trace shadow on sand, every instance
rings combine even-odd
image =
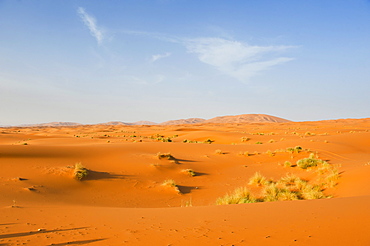
[[[193,190],[199,189],[199,187],[193,186],[185,186],[179,185],[177,186],[179,190],[182,194],[186,194],[191,193],[192,189]]]
[[[80,245],[96,242],[102,241],[107,239],[105,238],[101,239],[97,239],[85,240],[74,241],[64,242],[66,243],[48,244],[51,246],[56,246],[73,245]]]
[[[61,232],[65,231],[69,231],[83,229],[88,228],[86,227],[79,227],[79,228],[61,229],[50,230],[32,231],[22,232],[16,233],[4,234],[0,235],[0,239],[8,238],[21,237],[27,236],[44,233]]]
[[[127,175],[123,175],[115,174],[107,172],[100,172],[96,171],[88,170],[88,176],[83,180],[93,180],[110,179],[123,179],[128,176]]]

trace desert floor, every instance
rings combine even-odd
[[[100,125],[65,127],[0,128],[0,245],[211,245],[370,245],[370,119],[311,122],[236,124],[208,124],[161,126],[112,126]],[[248,183],[250,178],[257,172],[272,180],[277,180],[289,173],[294,174],[310,182],[320,182],[321,175],[314,168],[302,169],[293,165],[299,160],[307,157],[313,152],[318,158],[326,161],[341,173],[337,184],[325,188],[324,193],[331,198],[308,200],[281,201],[228,205],[216,205],[216,200],[239,187],[246,187],[257,197],[261,195],[262,188]],[[72,177],[75,163],[80,163],[89,170],[88,176],[80,181]],[[173,178],[178,187],[165,187],[162,182]],[[158,158],[157,153],[171,153],[173,159]],[[286,149],[301,146],[303,150],[299,152],[291,152]],[[196,176],[188,175],[183,169],[192,169]],[[291,162],[293,167],[284,166],[285,161]],[[208,139],[215,142],[202,143]],[[169,137],[173,142],[164,142]]]

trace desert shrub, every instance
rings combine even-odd
[[[250,140],[250,138],[246,137],[242,137],[241,140],[241,142],[246,142]]]
[[[302,151],[303,151],[302,147],[300,146],[295,146],[294,151],[298,153]]]
[[[74,169],[73,175],[75,179],[79,180],[83,180],[82,179],[87,177],[88,175],[88,170],[80,163],[76,163]]]
[[[311,155],[307,158],[301,159],[296,162],[297,166],[303,169],[306,169],[310,167],[314,167],[319,165],[320,164],[324,164],[325,162],[325,161],[318,159],[314,158],[314,156],[313,154],[309,154]]]
[[[286,152],[295,153],[299,153],[304,150],[302,148],[301,146],[295,146],[297,147],[292,148],[294,147],[290,147],[286,149],[288,151]]]
[[[244,151],[246,152],[239,152],[239,155],[244,156],[249,156],[250,155],[248,151]]]
[[[263,144],[263,143],[259,141],[254,144]]]
[[[275,156],[275,153],[270,150],[266,151],[266,154],[272,157],[273,156]]]
[[[289,189],[284,187],[280,187],[275,183],[271,183],[267,185],[266,185],[263,190],[263,200],[267,202],[276,201],[296,200],[300,199],[299,198],[295,192]]]
[[[184,169],[180,172],[182,172],[188,175],[194,177],[192,176],[196,176],[196,173],[191,169]]]
[[[225,154],[221,151],[223,150],[218,149],[216,151],[215,149],[215,154],[222,155],[220,154]]]
[[[214,142],[214,140],[212,140],[208,138],[208,139],[203,142],[204,143],[210,144]]]
[[[158,159],[166,159],[171,160],[176,159],[169,153],[162,153],[158,152],[156,156],[157,156]]]
[[[300,192],[302,199],[308,200],[317,199],[322,199],[327,197],[323,192],[323,190],[321,186],[317,185],[306,184]]]
[[[267,179],[258,172],[257,172],[249,179],[249,183],[247,184],[253,185],[262,186],[267,184],[268,183]]]
[[[216,202],[217,205],[238,204],[249,203],[253,203],[257,202],[257,201],[246,187],[240,187],[236,189],[235,189],[233,193],[229,194],[227,194],[224,196],[217,199]]]
[[[288,161],[285,161],[284,163],[284,167],[292,167],[292,163]]]
[[[293,174],[286,174],[286,176],[282,177],[280,180],[281,183],[285,185],[295,185],[296,181],[300,180],[300,178]]]
[[[331,188],[337,185],[340,177],[340,175],[337,169],[335,168],[331,168],[330,170],[329,168],[328,174],[325,178],[325,185],[330,188]]]
[[[171,187],[177,187],[177,186],[176,182],[172,179],[168,179],[168,180],[163,181],[162,185],[164,186]]]
[[[174,190],[178,193],[180,193],[180,191],[177,184],[176,183],[173,179],[169,179],[164,181],[163,180],[162,186],[168,187],[170,188],[174,188]]]

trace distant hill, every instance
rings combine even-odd
[[[23,124],[18,126],[23,127],[45,127],[43,126],[52,127],[69,126],[74,126],[81,125],[83,124],[72,122],[51,122],[49,123],[32,124]]]
[[[149,121],[138,121],[133,123],[129,123],[118,121],[110,121],[112,122],[102,123],[99,125],[156,125],[157,123]]]
[[[174,125],[189,124],[212,123],[280,123],[291,122],[291,121],[281,118],[269,115],[263,114],[241,114],[243,115],[229,116],[225,116],[215,117],[207,120],[200,118],[193,118],[174,120],[167,121],[159,124],[154,122],[148,121],[141,121],[130,123],[123,122],[119,121],[112,121],[105,123],[101,123],[97,125],[160,125]],[[85,125],[80,123],[70,122],[52,122],[48,123],[32,124],[27,124],[19,125],[19,127],[51,127],[72,126]]]
[[[138,122],[131,123],[129,124],[136,125],[157,125],[157,123],[149,121],[136,121]]]
[[[119,121],[111,121],[109,122],[97,124],[100,125],[130,125],[130,124]]]
[[[291,122],[291,121],[281,118],[273,116],[262,114],[241,114],[243,115],[229,116],[223,116],[217,117],[204,121],[204,123],[280,123]]]
[[[262,114],[241,114],[243,115],[229,116],[223,116],[212,118],[207,120],[200,118],[194,118],[175,120],[167,121],[159,124],[162,125],[172,125],[189,124],[210,123],[280,123],[291,122],[291,121],[281,118],[273,116]]]
[[[190,118],[188,119],[172,120],[161,123],[159,124],[162,125],[172,125],[189,124],[195,124],[204,122],[207,120],[200,118]]]

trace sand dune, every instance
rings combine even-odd
[[[0,245],[233,245],[370,245],[370,212],[370,180],[370,119],[344,120],[313,122],[247,123],[232,120],[222,123],[163,125],[91,125],[21,128],[13,127],[0,129],[0,219]],[[306,158],[313,153],[317,159],[324,160],[341,174],[337,185],[324,188],[325,199],[264,202],[230,205],[216,205],[216,200],[239,187],[247,187],[255,197],[261,197],[263,188],[249,183],[249,179],[258,171],[270,180],[278,180],[289,172],[311,183],[324,182],[318,168],[302,169],[293,165],[300,159]],[[80,181],[73,178],[74,166],[79,162],[88,169],[88,176]],[[178,186],[172,187],[163,185],[164,180],[174,180]],[[172,158],[158,158],[158,153],[170,153]],[[301,145],[302,151],[287,151]],[[194,170],[195,177],[183,170]],[[284,166],[285,161],[292,163],[293,167]]]

